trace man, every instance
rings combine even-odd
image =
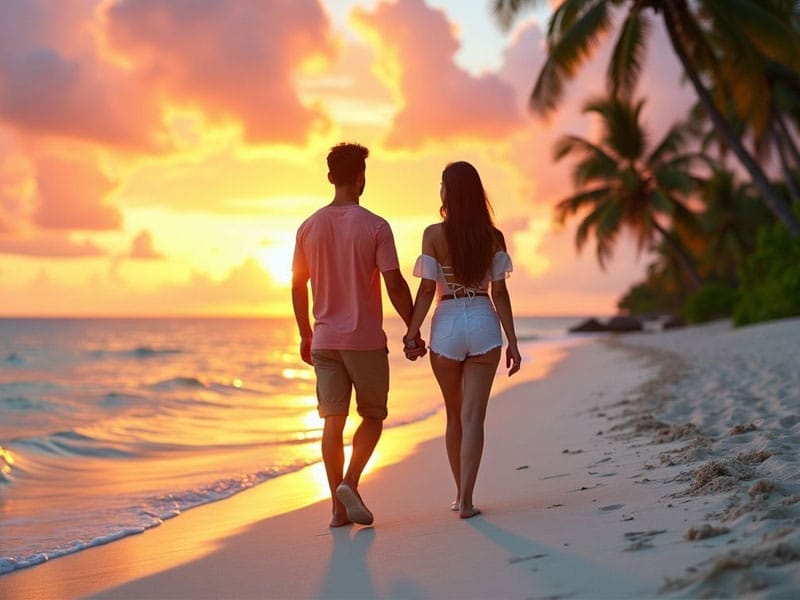
[[[298,229],[293,264],[292,301],[301,339],[300,354],[305,362],[314,366],[317,379],[318,412],[323,419],[322,453],[332,497],[331,527],[340,527],[354,522],[367,525],[373,523],[373,516],[358,493],[359,479],[381,435],[383,421],[387,415],[389,376],[386,336],[382,328],[380,273],[393,306],[407,325],[412,313],[412,296],[401,272],[392,233],[388,222],[358,204],[365,187],[367,148],[356,144],[340,144],[333,147],[327,157],[328,179],[335,187],[334,200],[310,216]],[[362,420],[353,437],[353,452],[345,474],[343,432],[348,413],[352,388],[356,390],[357,409]],[[314,324],[313,331],[309,319],[308,280],[312,288]],[[425,354],[425,343],[418,338],[417,351],[409,357],[414,359]]]

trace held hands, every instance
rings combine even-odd
[[[509,377],[519,371],[521,364],[521,356],[518,348],[516,342],[509,344],[506,350],[506,367],[509,369],[508,374]]]
[[[414,338],[409,340],[408,336],[403,336],[404,350],[404,354],[408,360],[414,361],[418,358],[423,357],[427,352],[426,345],[419,332],[418,332]]]

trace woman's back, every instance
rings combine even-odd
[[[455,272],[453,257],[446,236],[444,223],[437,223],[429,227],[428,247],[424,253],[432,256],[437,262],[448,288],[452,291],[471,289],[482,291],[487,291],[489,280],[493,277],[497,260],[495,260],[497,253],[501,252],[505,253],[505,247],[501,232],[497,229],[490,256],[484,257],[484,262],[488,262],[489,268],[481,281],[470,284],[460,281]]]

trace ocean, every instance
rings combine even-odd
[[[38,319],[0,319],[0,575],[144,531],[197,506],[224,499],[253,486],[320,462],[319,445],[322,423],[317,415],[313,371],[298,357],[295,321],[281,318]],[[423,365],[405,360],[401,351],[402,322],[388,318],[385,327],[389,339],[392,388],[386,427],[403,427],[431,417],[441,410],[441,401],[426,358]],[[522,376],[531,379],[537,356],[573,342],[566,329],[580,319],[523,317],[515,319],[524,359]],[[357,419],[351,419],[345,436],[351,436]]]

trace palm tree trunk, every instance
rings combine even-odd
[[[771,130],[773,139],[777,148],[779,157],[784,174],[785,182],[793,204],[800,202],[800,194],[786,155],[786,148],[785,141],[782,137],[776,125],[772,124]]]
[[[690,63],[681,35],[680,16],[679,11],[689,11],[685,3],[671,0],[661,3],[665,25],[673,47],[704,108],[711,119],[719,135],[723,137],[729,146],[750,175],[754,184],[761,194],[763,201],[775,216],[788,230],[793,237],[800,237],[800,225],[785,201],[775,189],[764,172],[742,143],[722,114],[717,108],[709,91],[701,80],[698,73]]]
[[[790,131],[782,115],[777,111],[775,115],[775,120],[779,127],[782,134],[782,137],[788,148],[791,155],[792,155],[795,168],[800,168],[800,151],[794,141]]]
[[[694,265],[693,260],[678,241],[661,225],[657,221],[653,220],[654,227],[661,235],[668,246],[675,256],[688,277],[692,285],[695,290],[699,289],[703,284],[702,280]]]

